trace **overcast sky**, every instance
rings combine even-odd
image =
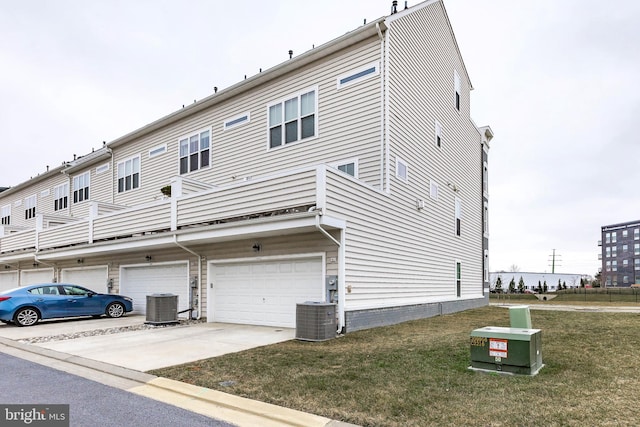
[[[640,119],[640,89],[636,81],[640,73],[640,0],[444,0],[472,82],[472,117],[478,126],[489,124],[495,133],[490,152],[490,267],[493,272],[517,265],[521,271],[550,272],[550,256],[554,248],[561,257],[555,272],[595,274],[600,264],[597,258],[600,225],[640,219],[640,141],[637,124]],[[0,0],[0,186],[13,186],[62,163],[140,127],[212,93],[214,86],[224,88],[287,59],[290,48],[296,55],[339,36],[390,12],[391,0],[20,0]]]

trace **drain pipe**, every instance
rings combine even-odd
[[[316,221],[315,225],[316,229],[337,245],[339,254],[338,259],[339,259],[338,270],[338,302],[339,324],[339,329],[343,334],[345,331],[345,314],[344,310],[345,304],[345,283],[344,283],[346,275],[345,258],[345,236],[344,229],[341,229],[341,241],[337,240],[326,231],[320,224],[320,217],[323,211],[319,211],[316,216]]]
[[[196,287],[199,296],[198,301],[198,314],[196,318],[199,320],[202,314],[202,295],[199,294],[202,292],[200,285],[201,284],[202,266],[202,256],[188,248],[179,243],[177,239],[177,235],[174,234],[174,243],[179,247],[189,253],[197,257],[198,261],[198,273]],[[192,319],[193,301],[190,301],[190,309],[189,318]],[[194,296],[190,293],[191,298]]]

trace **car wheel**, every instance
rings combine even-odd
[[[111,318],[118,318],[123,316],[125,312],[125,308],[123,304],[116,302],[115,302],[108,305],[106,311],[106,315]]]
[[[31,326],[38,322],[40,316],[39,312],[35,309],[30,307],[26,307],[21,309],[17,311],[14,317],[14,321],[16,325],[21,326]]]

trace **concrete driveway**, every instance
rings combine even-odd
[[[100,335],[95,335],[92,331],[116,328],[134,327],[144,324],[145,316],[130,315],[117,319],[81,319],[43,322],[31,327],[22,328],[11,325],[0,325],[0,336],[18,341],[33,339],[37,337],[60,337],[67,334],[90,335],[69,339],[40,342],[33,344],[45,348],[140,371],[144,371],[181,364],[257,347],[290,340],[295,337],[295,329],[245,325],[214,323],[198,323],[129,331]]]

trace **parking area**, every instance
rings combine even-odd
[[[68,319],[43,322],[31,327],[18,327],[11,325],[0,324],[0,337],[19,341],[33,339],[37,337],[59,337],[72,334],[77,338],[45,341],[32,344],[45,348],[140,371],[145,371],[185,363],[289,340],[294,338],[296,329],[219,323],[195,323],[135,330],[137,326],[145,324],[145,316],[129,315],[116,319],[105,318],[95,319]],[[112,328],[125,331],[114,333],[109,333],[103,330]]]

